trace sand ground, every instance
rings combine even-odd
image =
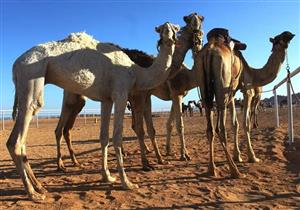
[[[33,123],[29,131],[27,141],[27,153],[34,172],[49,192],[44,202],[36,203],[29,201],[23,189],[23,185],[17,173],[6,148],[5,144],[11,130],[12,124],[8,124],[5,131],[1,131],[0,152],[0,209],[142,209],[300,209],[300,151],[288,151],[285,145],[287,138],[287,110],[283,108],[280,112],[281,120],[281,128],[275,128],[275,119],[272,110],[259,113],[259,128],[252,131],[252,142],[256,155],[261,159],[261,163],[238,163],[238,168],[246,177],[239,179],[231,179],[228,166],[225,160],[224,154],[217,138],[215,147],[217,171],[217,177],[206,176],[209,152],[205,129],[206,125],[205,118],[198,115],[184,118],[187,149],[192,157],[191,161],[179,161],[179,140],[174,129],[172,139],[173,156],[165,157],[165,145],[166,131],[165,126],[167,114],[155,115],[154,120],[159,148],[168,164],[164,165],[157,164],[154,152],[148,154],[149,160],[156,170],[148,172],[141,171],[141,166],[139,145],[132,130],[130,117],[125,117],[124,130],[124,147],[129,155],[124,159],[127,175],[131,181],[138,184],[141,188],[130,191],[123,191],[120,187],[113,147],[109,147],[109,166],[113,175],[118,178],[116,184],[109,184],[101,182],[101,156],[99,140],[99,123],[95,124],[91,119],[86,126],[78,120],[73,130],[73,143],[78,159],[82,165],[82,168],[72,166],[65,142],[62,146],[65,164],[69,168],[66,173],[56,171],[56,146],[54,132],[57,120],[45,120],[40,122],[40,127],[36,129]],[[300,136],[300,108],[295,111],[294,119],[295,139],[299,142]],[[247,160],[247,146],[241,126],[239,137],[243,160]],[[231,153],[233,148],[233,134],[228,124],[228,142]],[[153,150],[150,141],[147,137],[146,144]],[[239,114],[240,125],[242,124],[240,112]]]

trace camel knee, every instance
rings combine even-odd
[[[33,109],[33,115],[36,115],[44,105],[43,92],[44,91],[40,91],[40,92],[37,98],[33,100],[31,104],[31,108]]]
[[[219,127],[216,127],[215,129],[215,133],[218,135],[220,135],[220,131],[221,132]]]
[[[171,120],[169,119],[166,124],[166,127],[168,131],[172,131],[173,127],[173,120]]]
[[[21,155],[21,145],[18,143],[12,143],[14,142],[9,139],[6,143],[6,146],[8,150],[12,157],[12,155],[17,155],[19,155],[17,156]]]
[[[65,128],[63,130],[63,135],[66,140],[69,140],[71,138],[71,134],[69,129]]]
[[[149,128],[148,130],[148,134],[151,139],[153,139],[155,137],[156,133],[155,129],[153,128]]]
[[[114,138],[113,143],[113,144],[115,151],[121,150],[119,151],[121,151],[122,145],[122,139],[120,138]]]
[[[207,131],[206,132],[208,140],[211,141],[214,139],[215,135],[215,133],[212,128],[207,128]]]
[[[176,127],[178,133],[181,134],[184,132],[184,125],[182,124],[178,124]]]
[[[250,130],[250,122],[248,120],[244,120],[243,125],[244,129],[249,130]]]
[[[62,129],[58,126],[55,130],[55,134],[57,142],[60,141],[61,138],[63,134],[62,133]]]
[[[143,127],[136,127],[134,131],[135,131],[137,136],[139,137],[137,138],[142,138],[146,135],[145,134]]]
[[[237,132],[239,129],[239,124],[237,123],[233,123],[232,126],[233,131]]]

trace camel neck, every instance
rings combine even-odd
[[[183,28],[180,34],[176,43],[175,51],[173,55],[173,59],[172,61],[170,73],[168,79],[172,78],[177,74],[180,69],[181,65],[183,62],[186,54],[188,50],[192,48],[192,32],[187,29],[188,28]]]
[[[148,68],[142,68],[138,66],[135,66],[136,80],[136,84],[135,89],[139,91],[144,90],[152,89],[158,86],[164,82],[167,78],[169,73],[172,60],[172,56],[174,52],[175,45],[174,44],[170,45],[165,45],[167,44],[163,43],[160,48],[160,51],[158,55],[151,66]]]
[[[171,85],[172,90],[176,93],[179,94],[184,94],[185,92],[197,87],[197,82],[195,72],[194,70],[190,70],[186,67],[183,65],[181,68],[181,70],[174,78],[170,79]]]
[[[244,84],[247,89],[250,88],[261,86],[263,86],[272,82],[276,77],[280,69],[285,57],[286,53],[286,51],[282,49],[283,50],[274,50],[268,59],[267,63],[261,68],[258,68],[258,69],[250,67],[247,63],[243,57],[245,70],[243,77],[244,81]]]

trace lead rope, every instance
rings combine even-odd
[[[228,95],[228,98],[231,99],[230,102],[233,98],[234,92],[233,88],[234,82],[236,79],[232,76],[229,88],[229,92],[230,91]],[[232,70],[234,62],[234,51],[232,48],[231,53],[231,73],[233,72]],[[237,78],[239,78],[241,71],[240,71],[237,76]]]
[[[193,34],[193,45],[192,52],[193,50],[193,55],[194,61],[196,57],[196,54],[200,52],[203,47],[203,33],[200,29],[200,32],[197,33],[197,32]],[[201,100],[201,95],[199,85],[197,85],[197,91],[200,102]],[[198,80],[196,76],[195,78],[196,82],[196,84],[198,84]],[[200,45],[200,49],[199,47]],[[195,64],[195,60],[194,62]]]
[[[293,94],[296,99],[299,104],[300,102],[300,100],[295,92],[291,81],[290,72],[290,68],[288,60],[288,53],[286,53],[286,63],[287,79],[287,83],[289,83]]]

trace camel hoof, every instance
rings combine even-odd
[[[125,182],[127,183],[123,183],[123,188],[126,190],[130,190],[137,189],[140,187],[136,184],[134,184],[129,181]]]
[[[189,155],[187,154],[183,154],[182,156],[181,154],[180,161],[190,161],[191,159]]]
[[[74,162],[73,160],[73,165],[77,167],[82,167],[82,166],[76,159]]]
[[[67,172],[67,168],[63,165],[58,165],[57,170],[59,172]]]
[[[215,171],[215,166],[209,166],[207,174],[212,177],[217,177],[217,175]]]
[[[36,193],[38,192],[34,192],[29,195],[29,196],[32,201],[35,202],[39,203],[43,201],[46,197],[44,194]]]
[[[116,180],[116,178],[112,176],[103,176],[103,180],[102,178],[103,182],[114,183]]]
[[[166,148],[166,156],[171,156],[172,154],[171,149],[170,148]]]
[[[162,164],[163,165],[169,165],[171,163],[168,161],[164,160]]]
[[[84,166],[78,162],[73,164],[76,168],[77,167],[81,169],[84,169]]]
[[[163,160],[158,160],[158,164],[164,164],[166,162]]]
[[[254,157],[249,158],[248,162],[251,163],[259,163],[261,161],[258,157],[257,159],[254,155]]]
[[[41,194],[46,194],[48,191],[42,186],[38,186],[36,189],[37,192]]]
[[[155,168],[149,164],[145,165],[145,163],[142,168],[143,171],[150,171],[155,170]]]
[[[241,172],[236,171],[238,172],[231,173],[231,178],[236,179],[243,178],[247,177],[245,175],[240,173]]]
[[[243,161],[243,159],[239,156],[234,156],[233,159],[235,162],[242,163]]]
[[[161,158],[163,157],[159,157],[158,160],[159,165],[160,164],[164,164],[165,161]]]
[[[151,150],[147,147],[146,146],[145,151],[147,154],[151,153]]]
[[[166,156],[173,156],[173,153],[169,152],[168,153],[167,151]]]
[[[165,160],[162,159],[157,162],[162,165],[167,165],[171,163]]]

